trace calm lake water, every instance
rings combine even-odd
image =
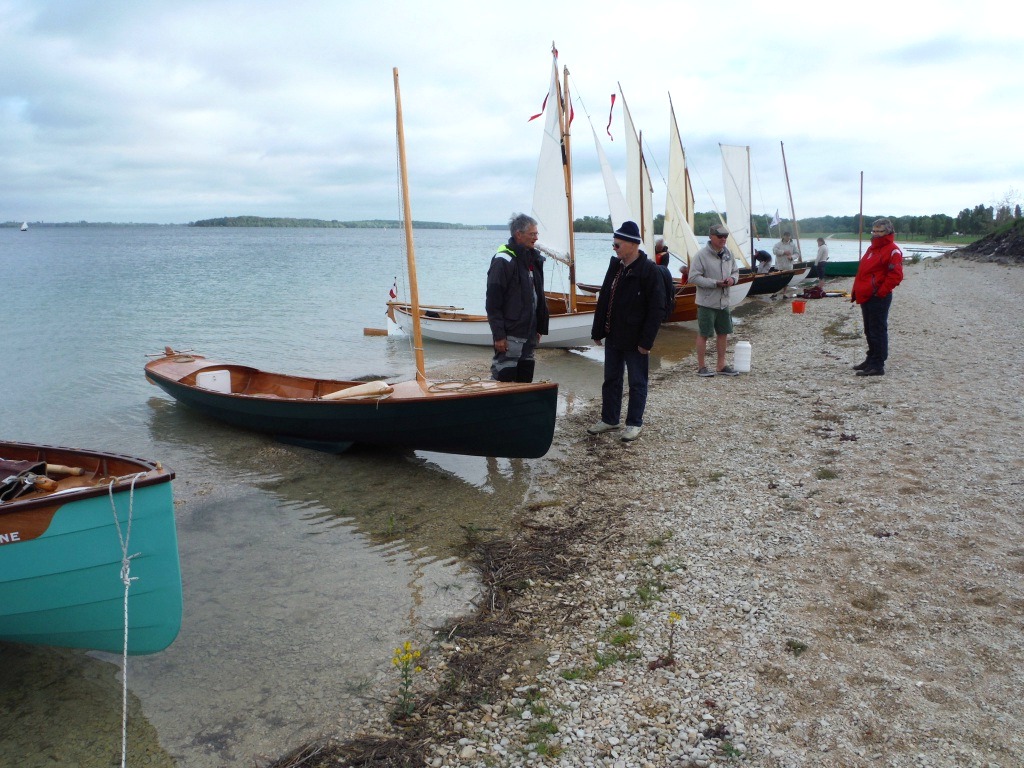
[[[177,227],[36,227],[27,232],[0,228],[0,263],[5,285],[0,305],[0,434],[4,439],[91,448],[157,459],[178,473],[174,484],[185,602],[184,626],[173,646],[158,655],[129,659],[129,764],[196,767],[252,763],[322,732],[358,722],[370,684],[391,674],[391,650],[406,640],[425,642],[432,627],[465,610],[478,587],[454,555],[465,527],[501,528],[524,501],[542,493],[562,439],[544,459],[525,461],[359,450],[335,457],[290,447],[207,420],[177,404],[143,379],[146,356],[169,346],[274,371],[342,378],[412,376],[413,364],[408,338],[364,336],[364,327],[385,327],[384,301],[396,275],[404,296],[404,237],[399,230],[217,229]],[[104,654],[0,644],[0,766],[116,765],[120,754],[120,658]],[[421,300],[482,310],[485,275],[490,256],[505,237],[501,231],[422,231],[415,233]],[[538,361],[538,376],[560,382],[560,413],[589,406],[600,390],[601,352],[545,350]],[[426,343],[428,369],[479,363],[479,376],[488,376],[488,349]],[[612,251],[607,234],[579,238],[579,280],[600,281]],[[667,326],[658,337],[658,364],[672,365],[692,354],[694,332]]]

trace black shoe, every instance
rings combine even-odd
[[[867,359],[859,364],[852,366],[852,369],[856,371],[861,371],[867,369],[869,364]]]
[[[884,376],[884,370],[879,368],[864,368],[864,369],[857,371],[856,376]]]

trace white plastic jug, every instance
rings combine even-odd
[[[749,372],[751,368],[751,354],[752,350],[750,342],[746,341],[741,341],[736,343],[734,351],[734,367],[736,371],[743,373]]]

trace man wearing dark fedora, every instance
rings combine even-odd
[[[596,345],[605,347],[604,373],[601,420],[586,431],[594,435],[620,429],[624,379],[624,369],[628,376],[628,405],[621,441],[629,442],[640,436],[648,392],[649,356],[664,316],[666,296],[662,277],[657,267],[640,248],[641,238],[637,223],[627,220],[612,234],[614,254],[600,290],[591,337]]]

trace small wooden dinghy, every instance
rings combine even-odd
[[[146,378],[185,405],[234,426],[269,434],[283,442],[338,453],[357,443],[382,447],[496,457],[533,458],[544,456],[553,440],[558,385],[549,381],[530,384],[483,381],[434,382],[413,380],[393,383],[317,379],[262,371],[249,366],[220,363],[195,354],[177,352],[169,348],[145,366]]]
[[[120,653],[123,649],[125,630],[125,576],[129,577],[127,642],[129,654],[155,653],[169,646],[179,632],[182,613],[182,592],[171,483],[175,475],[156,462],[96,451],[0,441],[0,641],[92,649]]]

